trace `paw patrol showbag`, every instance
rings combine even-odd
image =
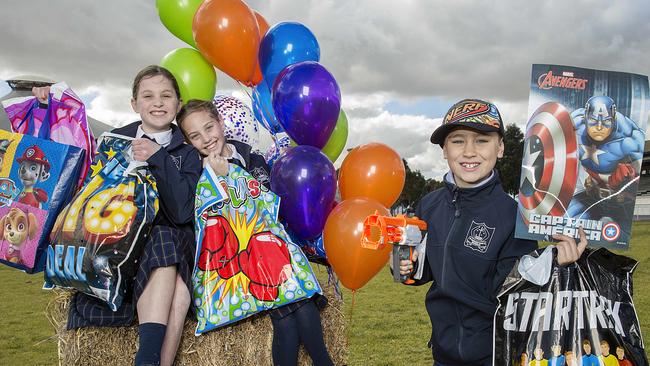
[[[292,243],[284,228],[278,221],[279,198],[239,166],[229,163],[229,173],[225,176],[217,176],[209,166],[205,169],[197,186],[195,206],[197,245],[193,275],[193,300],[197,313],[197,335],[243,319],[260,312],[312,297],[315,293],[321,293],[321,289],[307,259],[298,246]]]
[[[97,155],[86,183],[59,215],[52,231],[50,245],[47,249],[47,263],[45,273],[45,288],[60,287],[73,288],[102,300],[114,311],[121,305],[124,296],[137,270],[137,262],[159,207],[158,194],[155,181],[145,163],[134,161],[130,154],[132,138],[111,134],[103,134]]]
[[[73,195],[84,158],[84,151],[76,147],[45,140],[30,136],[0,130],[0,262],[29,273],[41,272],[45,264],[45,251],[49,241],[48,237],[57,215]]]
[[[93,159],[92,154],[95,148],[95,140],[87,120],[84,103],[63,81],[51,86],[48,105],[47,109],[39,107],[39,101],[33,96],[8,99],[2,102],[13,131],[19,133],[78,147],[86,152],[81,169],[79,187],[83,183]]]

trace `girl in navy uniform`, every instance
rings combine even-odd
[[[181,106],[179,87],[173,75],[166,69],[153,65],[145,68],[138,73],[133,84],[131,103],[134,111],[140,115],[141,120],[111,131],[117,134],[133,137],[132,148],[134,160],[147,162],[150,170],[156,179],[160,200],[160,209],[139,260],[139,268],[133,285],[131,301],[126,300],[116,312],[112,312],[102,301],[83,294],[75,295],[71,303],[68,320],[68,329],[91,326],[124,326],[132,324],[136,310],[139,323],[139,347],[136,356],[136,365],[172,365],[182,334],[184,321],[191,303],[190,292],[194,253],[193,214],[194,193],[202,168],[199,152],[185,142],[183,135],[177,126],[172,124]],[[46,95],[46,90],[33,93]]]
[[[217,175],[228,175],[228,163],[236,164],[246,170],[257,180],[270,189],[269,168],[262,156],[251,151],[251,146],[237,141],[226,140],[224,136],[224,122],[214,104],[210,101],[191,100],[182,107],[177,117],[178,123],[187,139],[200,153],[204,158],[204,164],[209,164]],[[327,304],[326,298],[317,294],[315,297],[286,305],[270,311],[274,332],[272,348],[273,361],[275,365],[297,365],[299,345],[302,341],[315,366],[333,365],[324,342],[319,309]]]

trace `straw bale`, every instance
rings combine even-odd
[[[229,366],[235,365],[268,366],[272,365],[271,347],[272,341],[272,324],[268,315],[260,314],[229,326],[223,327],[196,337],[194,333],[196,321],[186,320],[184,332],[177,356],[175,365]],[[69,302],[72,292],[63,290],[55,290],[56,294],[47,306],[46,315],[55,329],[58,340],[58,356],[60,365],[132,365],[137,348],[137,325],[126,327],[94,327],[68,331],[66,325]],[[347,361],[346,321],[343,312],[343,302],[335,296],[331,286],[323,286],[330,304],[321,312],[321,317],[327,348],[336,365],[345,365]],[[311,365],[311,361],[301,345],[298,365]]]

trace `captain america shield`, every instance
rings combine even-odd
[[[573,123],[569,113],[562,104],[555,102],[549,102],[540,106],[532,115],[527,123],[519,195],[519,211],[527,225],[531,214],[562,216],[566,213],[566,209],[573,196],[576,185],[578,173],[578,166],[577,139]]]

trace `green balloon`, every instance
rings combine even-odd
[[[333,163],[338,158],[346,144],[348,136],[348,123],[347,118],[345,113],[341,108],[339,115],[336,125],[329,139],[326,144],[322,149],[322,151]]]
[[[203,57],[197,50],[188,48],[179,48],[169,53],[161,60],[160,65],[170,71],[174,76],[179,84],[180,92],[183,104],[192,99],[212,100],[214,96],[216,88],[216,74],[213,66],[207,61]]]
[[[164,26],[173,34],[177,37],[195,48],[197,47],[193,38],[192,27],[193,19],[196,12],[204,0],[156,0],[156,5],[160,19]]]

